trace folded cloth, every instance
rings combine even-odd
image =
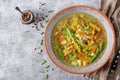
[[[118,80],[120,72],[120,61],[119,59],[118,65],[115,72],[111,72],[110,69],[110,68],[112,64],[112,62],[115,56],[118,52],[119,49],[120,51],[120,0],[101,0],[100,4],[100,8],[98,8],[108,16],[108,19],[109,17],[113,25],[115,31],[116,39],[116,45],[112,56],[107,64],[102,68],[98,71],[94,72],[90,74],[86,74],[84,75],[88,77],[89,78],[91,79],[89,80]]]

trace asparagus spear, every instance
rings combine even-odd
[[[69,35],[73,42],[75,46],[79,52],[81,51],[79,46],[77,42],[69,28],[66,28],[66,33]]]
[[[94,56],[90,59],[90,63],[92,63],[95,59],[99,53],[99,49],[97,49]]]
[[[64,55],[61,49],[58,45],[58,42],[56,38],[55,42],[55,46],[56,46],[58,51],[61,58],[64,59]]]
[[[98,55],[101,51],[102,52],[104,46],[104,42],[102,40],[98,49],[97,49],[94,56],[90,59],[90,63],[92,63]]]

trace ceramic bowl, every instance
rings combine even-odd
[[[34,21],[34,16],[33,13],[30,10],[25,10],[25,11],[24,10],[22,16],[21,16],[21,20],[23,24],[28,24]],[[27,19],[28,18],[28,20],[25,21],[24,19],[26,18]],[[23,19],[23,18],[25,18]],[[26,15],[27,14],[27,15]],[[29,17],[29,18],[28,17]]]
[[[101,68],[107,63],[111,56],[113,52],[113,50],[115,46],[115,35],[113,27],[110,21],[105,14],[98,10],[94,8],[88,6],[82,5],[73,5],[75,6],[70,6],[63,9],[59,11],[51,18],[46,27],[44,38],[44,42],[47,53],[52,62],[61,69],[67,72],[75,74],[84,74],[91,73],[100,69]],[[54,27],[54,26],[56,23],[57,22],[65,15],[70,14],[68,13],[72,13],[73,12],[82,12],[87,13],[91,15],[96,17],[103,25],[107,33],[107,45],[103,55],[98,61],[94,63],[89,65],[90,66],[84,67],[70,67],[64,64],[58,59],[57,58],[54,54],[52,50],[51,43],[51,33]]]

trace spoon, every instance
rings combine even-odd
[[[22,11],[17,5],[16,7],[14,8],[22,14],[21,19],[22,23],[27,24],[32,23],[30,22],[34,21],[34,17],[33,13],[29,10]],[[27,22],[26,20],[27,18]]]
[[[18,6],[14,8],[22,14],[23,14],[23,13],[19,7]]]

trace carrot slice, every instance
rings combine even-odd
[[[77,49],[74,45],[73,43],[69,45],[74,49]]]

